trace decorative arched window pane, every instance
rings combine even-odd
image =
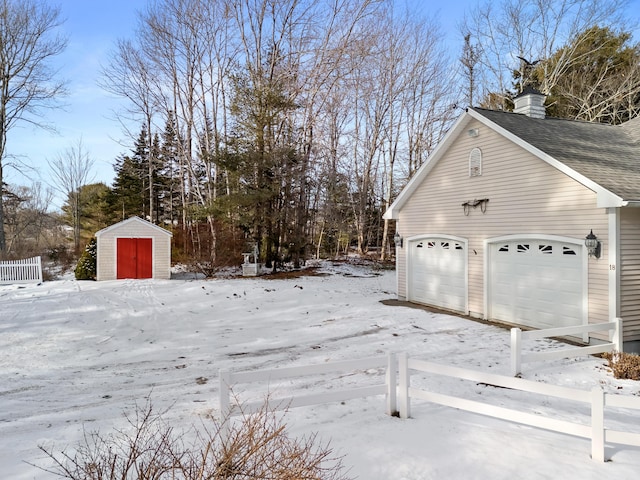
[[[469,177],[482,176],[482,153],[479,148],[475,148],[470,151],[469,157]]]

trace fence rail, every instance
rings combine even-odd
[[[386,413],[390,415],[398,413],[401,418],[409,418],[412,400],[424,400],[441,405],[592,440],[591,455],[594,460],[605,462],[605,442],[640,447],[640,433],[625,432],[605,428],[604,416],[607,408],[640,409],[640,398],[608,394],[598,388],[588,391],[451,366],[410,358],[404,353],[402,354],[298,367],[242,372],[220,371],[220,404],[222,419],[221,432],[222,438],[228,438],[230,428],[229,421],[231,417],[240,413],[249,414],[265,407],[265,402],[244,404],[241,410],[238,405],[231,405],[231,394],[232,386],[239,383],[268,382],[273,380],[324,374],[334,372],[346,373],[355,371],[386,367],[384,383],[361,387],[309,394],[277,399],[269,398],[267,408],[274,410],[335,402],[375,395],[386,394]],[[429,391],[411,386],[411,375],[415,372],[444,376],[587,404],[591,407],[591,424],[581,424],[539,415],[468,399]]]
[[[38,283],[43,283],[41,256],[31,258],[19,260],[5,261],[0,262],[0,284]]]
[[[526,331],[516,327],[511,329],[511,372],[514,377],[522,372],[522,363],[574,357],[616,351],[622,351],[622,322],[621,318],[615,318],[612,322],[546,329]],[[598,331],[609,331],[609,342],[597,345],[593,345],[542,352],[523,352],[522,341],[527,340],[566,336],[586,335]]]
[[[386,412],[390,415],[396,411],[396,381],[397,361],[394,353],[390,355],[305,366],[241,372],[233,372],[225,370],[219,372],[219,395],[222,420],[221,437],[227,439],[230,431],[229,418],[239,414],[250,414],[264,408],[274,411],[297,407],[337,402],[377,395],[386,395]],[[363,387],[347,388],[332,391],[278,398],[269,397],[266,401],[242,403],[242,408],[238,405],[231,405],[232,391],[233,384],[262,382],[338,372],[342,373],[373,369],[385,367],[385,377],[383,382]]]
[[[399,356],[399,383],[398,401],[400,418],[409,418],[411,399],[422,399],[434,403],[497,418],[571,435],[591,439],[591,458],[601,462],[605,462],[605,441],[640,447],[640,433],[625,432],[604,428],[605,407],[614,407],[640,410],[640,398],[624,397],[605,393],[599,388],[588,391],[540,383],[527,380],[482,372],[428,362],[408,358],[405,353]],[[412,370],[427,373],[480,382],[501,387],[589,404],[591,408],[591,424],[587,425],[551,418],[485,403],[437,393],[411,387],[410,382]]]

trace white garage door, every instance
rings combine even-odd
[[[466,312],[466,245],[462,242],[444,238],[427,238],[409,241],[409,278],[408,299],[413,302],[422,303],[462,312]]]
[[[539,328],[546,328],[579,325],[583,323],[584,308],[583,303],[583,257],[580,245],[558,241],[544,240],[518,240],[491,244],[491,260],[489,276],[489,292],[490,314],[492,319]]]

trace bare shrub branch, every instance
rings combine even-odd
[[[343,473],[342,459],[334,456],[328,444],[320,444],[315,434],[300,438],[290,438],[283,422],[284,413],[276,414],[265,406],[256,413],[242,415],[235,419],[225,419],[232,424],[226,440],[221,436],[221,423],[210,417],[200,428],[178,433],[163,418],[163,413],[157,413],[149,400],[144,407],[137,406],[134,415],[127,418],[130,427],[106,436],[96,432],[84,434],[83,441],[77,447],[56,453],[52,448],[39,447],[53,463],[52,467],[33,466],[59,477],[74,480],[194,480],[217,479],[252,480],[348,480]],[[194,439],[190,444],[186,440],[191,433]]]

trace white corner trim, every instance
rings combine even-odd
[[[619,266],[620,248],[620,208],[610,208],[607,210],[608,218],[608,244],[607,248],[609,263],[608,273],[609,275],[608,282],[609,296],[609,308],[608,312],[610,321],[620,316],[620,270]]]

